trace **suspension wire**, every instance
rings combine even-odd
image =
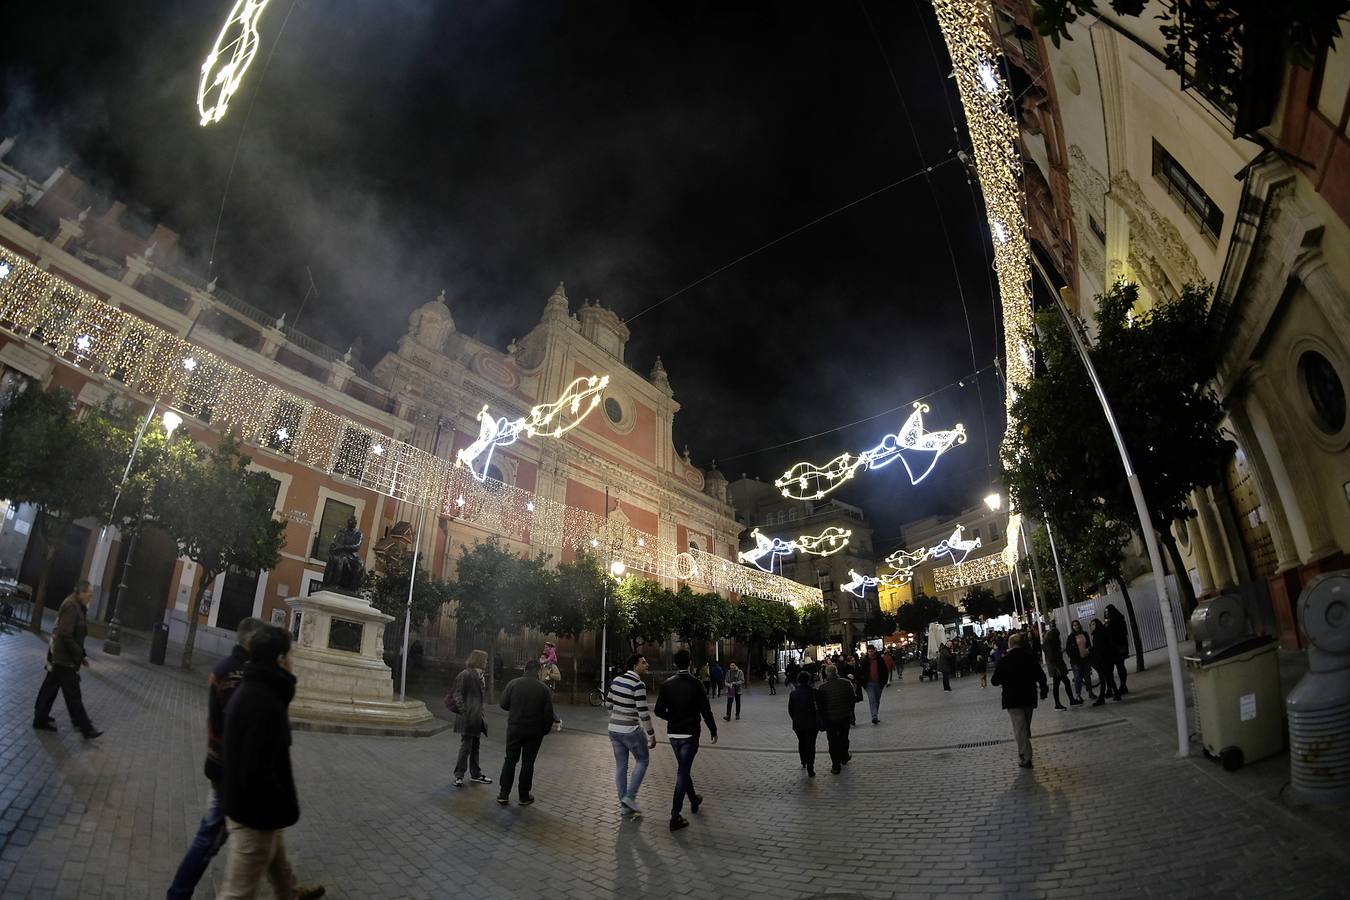
[[[924,175],[947,249],[966,326],[972,369],[979,370],[968,306],[960,273],[940,200],[930,174],[931,169],[924,168]],[[888,74],[911,134],[921,165],[924,163],[924,154],[917,130],[883,44],[864,0],[858,0],[858,4]],[[993,466],[987,413],[985,407],[982,386],[976,381],[984,441],[984,446],[987,469],[992,473]]]
[[[841,431],[857,425],[866,423],[901,410],[908,409],[954,387],[963,386],[967,379],[974,379],[977,385],[980,377],[996,367],[992,364],[962,376],[910,401],[862,418],[812,434],[790,440],[773,445],[720,458],[722,463],[783,448]]]
[[[623,320],[626,325],[757,254],[787,239],[857,205],[955,161],[958,157],[953,154],[928,167],[874,190],[781,235],[723,265],[658,301]]]
[[[235,146],[222,193],[215,229],[209,251],[206,278],[209,283],[212,276],[215,255],[230,187],[244,137],[261,89],[266,74],[286,26],[300,0],[293,0],[274,39],[263,67],[255,84],[254,91],[244,117]]]

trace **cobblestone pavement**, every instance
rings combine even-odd
[[[718,722],[724,740],[701,750],[694,774],[706,804],[689,828],[672,835],[665,826],[675,767],[668,745],[659,744],[640,798],[648,816],[637,822],[620,819],[614,792],[612,756],[594,711],[565,710],[577,727],[546,739],[536,775],[534,807],[497,807],[494,786],[452,787],[450,772],[459,737],[451,733],[414,740],[296,732],[293,751],[303,817],[286,837],[301,876],[325,882],[331,897],[605,898],[609,897],[778,898],[992,895],[1003,896],[1344,897],[1350,870],[1344,831],[1266,795],[1233,788],[1233,777],[1202,759],[1175,760],[1171,739],[1141,720],[1134,711],[1167,702],[1165,672],[1140,675],[1127,703],[1061,712],[1044,707],[1035,715],[1036,769],[1019,770],[997,690],[962,678],[951,693],[909,680],[884,695],[882,725],[860,720],[855,761],[840,775],[806,779],[791,749],[783,693],[750,692],[741,721]],[[133,649],[117,659],[94,652],[84,695],[103,738],[85,743],[69,725],[58,699],[59,734],[31,730],[32,701],[42,673],[43,642],[25,632],[0,634],[0,884],[3,897],[161,897],[203,811],[204,675],[148,666]],[[496,778],[504,721],[494,716],[484,748],[485,769]],[[218,858],[197,896],[212,897],[224,867]]]

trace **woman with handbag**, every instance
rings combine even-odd
[[[457,675],[446,705],[457,714],[454,730],[461,735],[461,743],[454,771],[454,786],[463,787],[466,771],[470,776],[470,780],[484,784],[491,784],[493,780],[482,772],[479,759],[480,740],[487,732],[483,714],[485,690],[484,669],[488,660],[487,653],[480,649],[474,649],[465,661],[465,668]]]

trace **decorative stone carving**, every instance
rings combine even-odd
[[[569,301],[565,292],[564,283],[560,281],[546,302],[543,321],[565,321],[569,319]]]
[[[1100,227],[1105,228],[1104,199],[1108,189],[1107,178],[1090,163],[1081,147],[1077,145],[1070,145],[1069,152],[1070,201],[1073,211],[1081,269],[1101,278],[1108,284],[1115,279],[1109,279],[1102,245],[1092,231],[1088,216],[1094,217]]]
[[[444,348],[445,344],[455,327],[453,319],[446,303],[446,294],[443,289],[436,298],[413,311],[409,317],[409,334],[418,345],[437,352]]]
[[[1120,171],[1113,176],[1110,183],[1112,194],[1126,210],[1130,223],[1131,254],[1161,262],[1167,266],[1164,270],[1177,280],[1177,287],[1187,283],[1196,283],[1205,280],[1194,255],[1176,226],[1168,219],[1157,212],[1146,199],[1140,187],[1127,171]],[[1175,296],[1175,288],[1171,288],[1159,297]]]
[[[668,396],[673,397],[673,389],[670,383],[667,372],[664,367],[661,357],[658,355],[655,360],[654,364],[649,376],[651,383]]]

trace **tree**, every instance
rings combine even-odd
[[[284,542],[285,521],[275,517],[276,483],[267,473],[248,470],[251,458],[243,454],[233,434],[225,434],[213,450],[199,448],[186,439],[174,442],[181,452],[168,454],[151,490],[150,506],[158,523],[176,542],[179,553],[199,566],[199,580],[189,608],[181,666],[185,670],[190,669],[202,597],[218,575],[232,566],[248,570],[265,570],[277,565]]]
[[[0,494],[15,504],[30,503],[38,509],[37,532],[43,538],[45,554],[33,598],[32,631],[40,632],[53,560],[75,521],[89,517],[107,521],[134,441],[134,415],[108,407],[86,410],[83,416],[75,417],[75,398],[62,388],[44,391],[33,388],[9,395],[0,411]],[[144,470],[150,455],[138,455],[137,471]],[[120,510],[132,508],[130,497]],[[134,506],[140,506],[139,494]]]
[[[798,623],[797,630],[793,636],[794,642],[802,647],[828,643],[831,631],[829,612],[822,604],[810,603],[799,607],[797,611]]]
[[[615,592],[621,627],[635,646],[641,643],[664,643],[675,630],[681,618],[681,614],[675,594],[654,580],[637,577],[623,579]]]
[[[545,633],[573,637],[601,627],[605,617],[606,593],[613,585],[594,554],[582,553],[572,562],[559,564],[549,580],[545,604],[538,620],[527,623]],[[614,625],[614,609],[610,606],[609,617]]]
[[[1134,313],[1139,287],[1120,280],[1098,299],[1098,336],[1089,350],[1133,461],[1160,543],[1166,548],[1181,594],[1184,614],[1189,615],[1196,601],[1169,524],[1194,514],[1186,507],[1191,491],[1218,482],[1233,448],[1218,431],[1224,410],[1208,386],[1215,373],[1221,347],[1208,314],[1210,286],[1185,285],[1179,297],[1142,313]],[[1062,322],[1049,311],[1037,315],[1037,340],[1047,371],[1028,384],[1013,404],[1012,417],[1020,425],[1011,430],[1003,449],[1008,489],[1019,509],[1034,517],[1050,517],[1058,535],[1099,513],[1119,523],[1138,520],[1113,439],[1070,337]]]
[[[923,633],[931,622],[959,622],[961,615],[960,611],[950,603],[919,593],[908,603],[903,604],[897,609],[896,620],[898,629],[914,634]]]
[[[500,632],[516,633],[527,624],[539,621],[547,607],[547,599],[551,592],[544,556],[529,559],[518,556],[503,547],[495,536],[470,547],[462,544],[456,579],[449,587],[455,605],[458,625],[486,635],[489,643],[487,651],[489,656],[487,679],[489,695],[495,690],[495,677],[497,642]]]
[[[412,570],[412,557],[410,553],[392,555],[377,569],[366,573],[363,589],[370,599],[373,606],[381,612],[395,617],[389,626],[401,641],[408,607],[409,591],[409,577]],[[411,622],[418,627],[429,619],[437,617],[450,597],[450,584],[440,579],[434,578],[420,565],[420,558],[412,585]]]
[[[1010,604],[1007,597],[998,598],[990,588],[983,586],[976,586],[969,589],[961,601],[967,615],[973,619],[983,617],[987,619],[993,619],[1011,612]]]
[[[893,634],[896,630],[896,624],[895,613],[884,611],[878,603],[869,605],[863,629],[865,636],[869,638],[880,638]]]
[[[685,642],[689,643],[697,660],[701,662],[706,654],[706,643],[723,636],[733,613],[731,602],[715,592],[703,593],[694,592],[686,585],[682,585],[675,594],[677,614],[674,630]]]

